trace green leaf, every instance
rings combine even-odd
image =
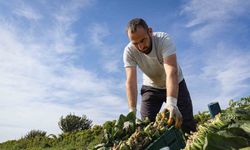
[[[217,132],[219,135],[226,136],[226,137],[239,136],[247,138],[247,139],[250,138],[250,137],[247,132],[242,129],[243,128],[236,127],[233,127],[229,128],[225,130]]]
[[[150,120],[147,116],[143,121],[144,124],[147,125],[152,122]]]
[[[250,121],[246,121],[248,122],[243,123],[240,127],[249,134],[250,134]]]
[[[133,121],[134,123],[136,119],[136,115],[135,112],[131,112],[127,114],[127,120],[129,121]]]
[[[123,129],[115,127],[114,130],[114,138],[116,139],[121,137],[123,133]]]
[[[123,130],[124,130],[126,134],[132,134],[135,130],[135,123],[134,123],[130,121],[126,121],[125,123],[124,121]]]
[[[107,130],[107,131],[111,131],[111,130],[113,127],[113,122],[111,121],[107,121],[103,124],[103,128]]]
[[[205,141],[205,143],[203,149],[206,150],[218,150],[233,149],[237,149],[242,148],[248,146],[248,142],[246,138],[240,137],[224,137],[224,136],[213,133],[209,133],[206,138]]]
[[[119,117],[119,118],[116,123],[115,126],[121,128],[123,128],[123,125],[126,120],[127,122],[127,119],[122,113]]]
[[[143,121],[140,119],[136,118],[136,122],[135,120],[137,126],[139,126],[143,124]]]

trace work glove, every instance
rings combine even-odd
[[[135,112],[134,113],[136,117],[137,110],[136,107],[130,107],[129,109],[129,113],[131,112]]]
[[[169,114],[168,125],[171,125],[173,123],[173,119],[175,119],[175,126],[176,128],[180,128],[182,123],[182,116],[177,106],[177,99],[173,97],[169,96],[168,96],[166,100],[166,102],[163,109],[163,113],[167,113],[165,112],[169,111]]]

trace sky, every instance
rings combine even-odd
[[[96,0],[45,0],[41,1],[37,0],[32,1],[26,0],[0,1],[0,137],[0,143],[9,140],[19,139],[32,129],[45,131],[49,134],[58,134],[62,133],[58,126],[59,118],[71,113],[80,116],[85,115],[96,124],[100,125],[109,120],[117,119],[119,115],[128,113],[128,108],[125,87],[125,75],[122,56],[124,48],[129,41],[125,31],[127,23],[130,19],[137,17],[143,18],[154,31],[166,32],[170,35],[177,47],[177,60],[181,67],[192,99],[194,112],[207,111],[207,105],[211,102],[218,102],[222,108],[228,107],[228,100],[232,99],[236,100],[250,95],[250,13],[250,1],[246,0],[179,0],[175,1],[169,0],[160,0],[156,1],[146,0],[142,1],[128,0],[124,1],[110,0],[106,1]],[[141,72],[138,70],[138,88],[142,84]],[[140,95],[138,95],[138,113],[140,110]]]

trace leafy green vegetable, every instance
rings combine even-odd
[[[227,150],[233,149],[237,149],[242,148],[248,146],[248,142],[245,138],[237,136],[230,137],[226,137],[221,135],[219,135],[215,133],[209,133],[206,138],[205,141],[205,143],[203,149],[206,150],[222,150],[229,149]]]
[[[207,119],[207,114],[199,112],[196,117],[199,122],[199,125],[196,132],[189,135],[185,149],[191,150],[202,149],[212,150],[216,149],[220,150],[229,149],[229,150],[234,149],[244,148],[245,147],[250,146],[250,97],[245,98],[240,99],[242,100],[236,101],[230,100],[228,108],[224,110],[213,119]]]

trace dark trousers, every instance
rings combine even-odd
[[[157,114],[160,110],[162,106],[163,102],[166,102],[166,90],[164,89],[159,89],[148,86],[143,85],[141,89],[142,102],[141,103],[141,115],[142,119],[146,119],[144,118],[147,117],[152,121],[155,121],[155,118]],[[196,122],[193,117],[193,111],[191,98],[184,79],[179,83],[179,88],[177,105],[181,113],[183,118],[183,122],[181,127],[183,131],[183,132],[188,133],[191,131],[195,131],[196,129]]]

